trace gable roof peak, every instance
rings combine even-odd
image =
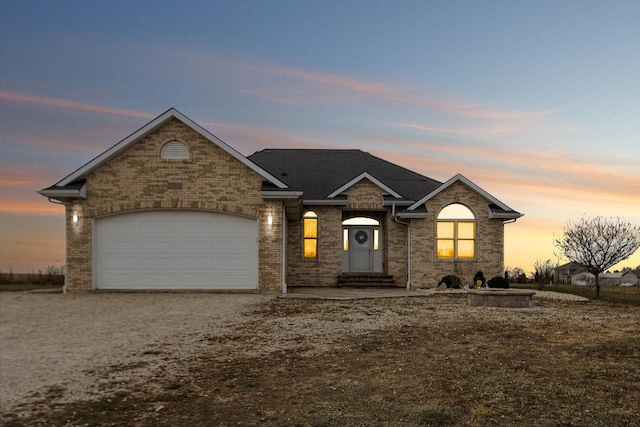
[[[54,187],[64,187],[86,176],[89,172],[115,156],[133,144],[151,133],[172,119],[176,119],[196,132],[209,141],[223,150],[260,175],[266,180],[272,183],[281,189],[287,189],[287,185],[253,162],[228,145],[211,133],[190,119],[175,108],[172,107],[167,110],[131,134],[84,165],[54,185]]]
[[[464,176],[462,174],[458,173],[447,181],[419,200],[407,209],[408,211],[412,211],[418,208],[432,198],[453,185],[458,182],[461,182],[486,199],[489,203],[490,218],[512,219],[516,219],[524,215],[515,211]]]
[[[395,198],[400,199],[403,197],[401,195],[379,180],[367,172],[363,172],[335,190],[326,197],[329,198],[333,198],[345,192],[345,191],[364,179],[366,179],[370,181],[383,190]]]

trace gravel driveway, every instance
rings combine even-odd
[[[70,401],[78,398],[99,397],[103,392],[117,390],[118,383],[140,383],[141,387],[153,387],[153,378],[166,378],[172,375],[191,357],[206,346],[207,339],[229,332],[233,326],[250,319],[246,314],[252,310],[252,305],[262,303],[274,297],[254,294],[166,293],[81,293],[73,294],[13,293],[2,292],[0,296],[0,412],[19,412]]]
[[[242,324],[254,320],[251,313],[261,308],[273,296],[254,294],[171,293],[85,293],[55,294],[2,292],[0,296],[0,414],[9,412],[19,414],[80,399],[97,398],[133,388],[140,393],[151,392],[181,375],[199,353],[211,348],[210,343],[218,337],[237,331]],[[328,323],[315,321],[304,328],[297,327],[288,333],[316,333],[322,335]],[[581,300],[573,295],[537,291],[536,297],[570,300]],[[376,322],[353,323],[375,329],[377,323],[389,322],[386,317],[376,318]],[[287,341],[286,325],[273,326],[282,333],[281,339]],[[436,293],[432,290],[416,292],[424,297]],[[308,295],[291,293],[288,297],[308,297]],[[495,314],[504,317],[504,311]]]

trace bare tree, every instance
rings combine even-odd
[[[524,271],[521,267],[517,267],[510,268],[512,267],[506,267],[507,278],[512,282],[519,283],[524,283],[526,280],[526,275]]]
[[[640,227],[634,225],[619,218],[606,218],[597,216],[592,218],[584,217],[577,223],[568,222],[561,237],[554,238],[554,245],[562,256],[581,265],[590,273],[594,275],[596,288],[596,299],[600,293],[599,275],[614,265],[628,258],[640,247]]]
[[[542,290],[546,284],[552,283],[553,279],[554,267],[550,259],[545,260],[537,260],[534,264],[534,279],[537,284],[539,289]]]

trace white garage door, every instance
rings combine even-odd
[[[196,211],[145,211],[101,218],[95,221],[93,248],[94,264],[94,288],[102,289],[256,289],[258,280],[257,220],[227,214]]]

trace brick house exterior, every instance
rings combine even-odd
[[[357,150],[264,150],[246,158],[176,110],[172,108],[51,187],[39,191],[40,195],[65,203],[67,246],[66,290],[121,289],[249,289],[286,292],[288,286],[335,286],[353,281],[380,280],[399,287],[434,287],[443,275],[455,274],[468,283],[479,269],[488,277],[503,274],[504,224],[522,216],[459,174],[444,184]],[[439,256],[438,213],[451,204],[464,205],[474,217],[462,221],[473,224],[474,235],[468,240],[444,239],[442,245],[459,244],[461,249],[471,247],[471,256],[448,256]],[[306,236],[305,215],[310,212],[315,216],[311,221],[316,237]],[[307,243],[315,248],[307,253]]]

